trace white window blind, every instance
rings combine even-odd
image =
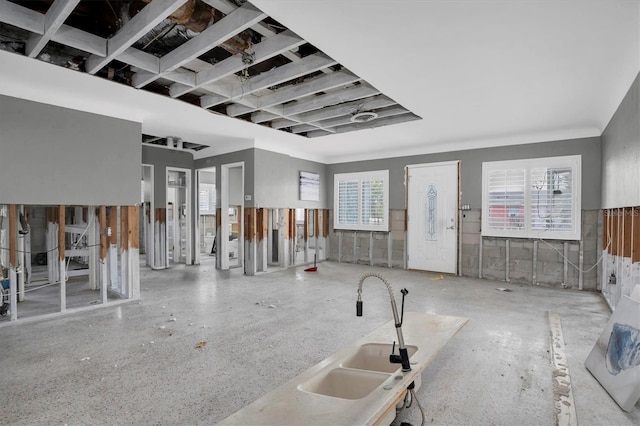
[[[339,174],[334,175],[334,229],[367,230],[388,231],[388,170],[381,171]]]
[[[581,156],[566,156],[512,161],[489,162],[483,163],[483,218],[482,235],[504,237],[535,238],[579,240],[581,231],[580,222],[581,200],[580,196]]]

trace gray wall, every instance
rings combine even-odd
[[[404,166],[412,164],[430,163],[457,160],[461,160],[461,182],[462,204],[470,204],[472,209],[481,209],[482,191],[482,163],[488,161],[509,160],[582,154],[582,210],[599,209],[601,201],[600,194],[601,168],[600,157],[601,145],[599,137],[529,144],[422,155],[356,162],[332,164],[328,166],[329,181],[326,196],[331,207],[333,203],[333,174],[341,173],[389,169],[390,189],[390,209],[405,209]]]
[[[114,205],[132,205],[140,202],[141,124],[55,106],[0,95],[0,203],[19,204]]]
[[[218,187],[216,204],[219,206],[220,202],[221,175],[220,170],[221,165],[244,162],[245,179],[244,184],[245,187],[244,194],[254,194],[254,149],[244,150],[202,159],[195,160],[194,165],[195,169],[199,169],[216,167],[216,189]],[[254,200],[252,196],[252,201],[244,201],[244,207],[253,207]]]
[[[328,183],[327,165],[311,161],[296,158],[286,155],[255,148],[255,191],[253,195],[254,205],[258,207],[279,208],[305,208],[314,209],[327,207],[327,181]],[[299,199],[299,171],[316,173],[320,174],[320,201],[303,201]]]
[[[141,163],[154,166],[154,202],[156,208],[166,208],[166,167],[171,167],[184,168],[192,170],[194,167],[194,161],[193,156],[190,152],[158,148],[142,145],[142,159]],[[192,172],[192,182],[195,182],[194,178]],[[193,183],[191,187],[196,187]],[[193,191],[197,191],[195,188]]]
[[[634,81],[602,135],[602,167],[603,171],[602,186],[602,208],[610,208],[636,206],[640,205],[640,73]]]
[[[194,165],[198,169],[216,167],[217,174],[217,187],[220,188],[220,165],[245,161],[245,189],[244,194],[251,195],[251,200],[243,202],[245,207],[276,208],[327,208],[328,204],[326,188],[328,178],[327,165],[311,161],[299,159],[286,155],[260,149],[248,149],[242,151],[196,160]],[[320,200],[316,202],[299,200],[299,171],[306,171],[320,174],[321,184]]]

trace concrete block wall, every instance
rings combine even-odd
[[[482,278],[519,283],[524,283],[556,287],[580,288],[580,241],[567,241],[566,263],[564,258],[565,250],[565,241],[551,240],[538,240],[536,245],[533,239],[514,239],[483,237],[482,242],[482,258],[480,259],[481,210],[463,211],[462,220],[462,260],[461,271],[464,276],[480,276],[480,260],[482,260]],[[598,248],[599,228],[599,211],[582,211],[582,249],[583,253],[582,270],[586,272],[582,276],[582,289],[596,290],[598,286],[598,267],[594,267],[600,255]],[[534,265],[534,253],[537,244],[537,257]],[[507,244],[509,253],[507,260]]]
[[[329,226],[329,260],[342,262],[363,264],[367,265],[400,268],[405,268],[406,233],[405,210],[390,210],[390,232],[381,232],[338,230],[333,229],[333,211],[330,211]]]

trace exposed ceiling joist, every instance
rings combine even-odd
[[[147,5],[129,21],[112,37],[108,39],[107,46],[107,55],[103,57],[96,55],[92,55],[87,59],[85,67],[88,73],[94,74],[101,69],[152,29],[160,22],[177,9],[184,4],[186,0],[154,0]]]
[[[320,123],[316,123],[326,128],[330,128],[353,124],[352,117],[354,116],[341,116],[336,118],[325,120]],[[406,114],[408,111],[402,107],[396,105],[391,107],[376,111],[377,116],[376,120],[383,118]],[[316,130],[316,127],[308,124],[303,125],[292,127],[292,133],[302,133]]]
[[[344,133],[352,131],[370,129],[378,127],[407,122],[418,120],[421,118],[411,113],[407,113],[405,114],[396,116],[373,120],[369,122],[365,123],[352,124],[347,126],[342,126],[330,129],[331,130],[336,133]],[[327,131],[317,130],[315,131],[307,132],[307,137],[313,138],[314,137],[324,136],[328,134]]]
[[[80,0],[42,0],[46,13],[33,10],[28,0],[0,1],[0,39],[11,50],[82,71],[96,74],[112,61],[123,62],[97,74],[118,82],[174,97],[190,95],[184,99],[192,103],[197,95],[202,108],[212,108],[214,112],[247,120],[277,129],[291,129],[297,133],[330,134],[349,127],[350,114],[367,102],[377,108],[382,108],[378,91],[302,38],[272,19],[249,2],[243,1],[241,6],[229,0],[143,0],[147,4],[139,10],[124,3],[108,3],[114,16],[99,13],[100,7],[83,8]],[[385,97],[384,106],[397,104]],[[16,36],[25,40],[16,43]],[[11,29],[7,24],[21,29]]]
[[[33,58],[36,57],[52,37],[58,30],[79,2],[81,0],[55,0],[49,8],[44,19],[44,30],[43,34],[32,34],[28,40],[26,46],[26,56]]]
[[[249,3],[245,3],[243,6],[237,9],[209,27],[199,35],[191,39],[182,45],[170,52],[160,58],[160,72],[156,74],[150,73],[140,73],[133,76],[133,83],[134,87],[139,88],[174,70],[192,60],[205,53],[260,21],[264,19],[267,15],[257,9]]]
[[[253,55],[249,57],[251,62],[249,63],[245,62],[248,53],[241,52],[226,59],[201,71],[196,74],[196,84],[192,87],[176,84],[172,85],[170,89],[170,96],[175,97],[180,96],[194,89],[213,82],[230,75],[241,71],[247,67],[264,61],[305,43],[305,41],[288,30],[277,35],[258,44],[253,47]]]
[[[261,109],[288,102],[320,92],[337,88],[362,80],[350,72],[345,70],[341,70],[336,72],[311,79],[299,84],[281,88],[269,94],[261,96],[259,100],[253,108],[244,107],[239,105],[233,105],[227,108],[227,114],[231,116],[237,116],[246,114]]]

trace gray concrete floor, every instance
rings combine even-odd
[[[423,374],[423,383],[417,394],[429,424],[502,425],[554,425],[554,415],[547,310],[560,312],[579,423],[583,425],[639,425],[640,406],[631,413],[624,413],[582,365],[611,313],[599,293],[561,290],[447,276],[432,274],[328,262],[318,263],[318,272],[305,272],[303,267],[251,277],[241,276],[241,270],[215,271],[213,258],[204,258],[202,266],[177,266],[160,272],[141,268],[142,300],[46,320],[0,327],[0,383],[3,394],[0,424],[214,424],[391,319],[388,295],[384,286],[370,279],[364,283],[364,317],[355,317],[356,286],[361,274],[372,269],[382,273],[393,285],[398,296],[401,287],[409,289],[405,310],[469,317],[471,321],[460,331]],[[398,416],[396,424],[405,421],[420,425],[420,413],[415,405]],[[497,287],[508,287],[512,292],[496,291]]]

